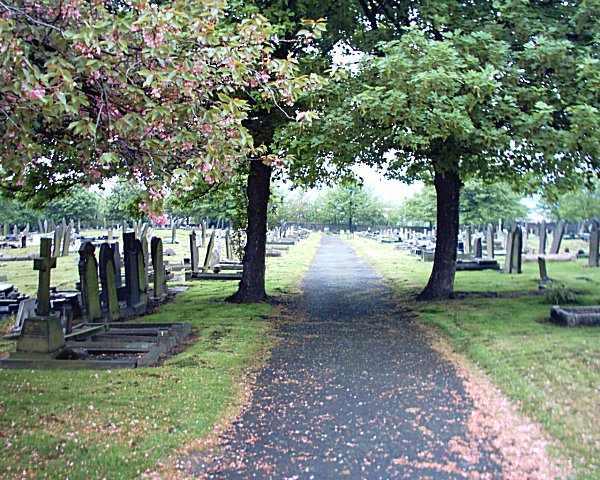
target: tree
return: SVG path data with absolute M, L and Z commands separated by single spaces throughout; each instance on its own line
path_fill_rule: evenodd
M 487 185 L 477 179 L 467 180 L 461 190 L 459 208 L 459 223 L 463 225 L 482 225 L 488 223 L 497 224 L 499 220 L 510 221 L 516 221 L 525 219 L 527 215 L 527 208 L 520 202 L 521 197 L 512 191 L 507 184 L 499 183 Z M 434 189 L 426 186 L 411 198 L 407 199 L 403 205 L 404 217 L 414 222 L 428 222 L 434 225 L 436 218 L 436 193 Z
M 81 186 L 76 186 L 71 189 L 63 196 L 49 202 L 43 211 L 45 216 L 58 220 L 63 218 L 76 220 L 77 219 L 84 223 L 89 225 L 96 221 L 100 218 L 103 207 L 104 200 L 100 194 Z
M 110 222 L 124 223 L 132 219 L 140 219 L 144 217 L 144 213 L 139 209 L 142 202 L 142 195 L 141 188 L 130 183 L 130 182 L 121 180 L 114 185 L 106 196 L 105 202 L 104 215 Z
M 320 160 L 342 168 L 355 159 L 372 164 L 382 164 L 386 154 L 395 154 L 389 165 L 390 174 L 407 181 L 422 180 L 432 183 L 436 189 L 438 240 L 432 273 L 420 299 L 449 297 L 453 290 L 459 217 L 459 196 L 462 183 L 474 176 L 488 181 L 496 178 L 519 184 L 528 191 L 538 188 L 545 182 L 566 183 L 575 177 L 596 175 L 600 168 L 598 84 L 596 37 L 597 13 L 585 3 L 567 2 L 508 2 L 382 2 L 387 6 L 398 6 L 395 10 L 368 16 L 374 29 L 378 23 L 391 28 L 397 38 L 378 45 L 360 64 L 357 72 L 351 70 L 346 81 L 332 86 L 321 100 L 322 121 L 315 123 L 309 140 L 291 135 L 290 150 L 301 152 L 318 165 Z
M 382 203 L 376 199 L 371 191 L 357 185 L 351 185 L 347 186 L 337 186 L 328 190 L 322 198 L 323 206 L 321 213 L 324 223 L 346 223 L 350 232 L 354 231 L 356 226 L 360 224 L 376 225 L 385 223 L 385 221 Z
M 548 213 L 550 217 L 556 220 L 562 219 L 569 222 L 576 222 L 587 221 L 595 218 L 600 219 L 600 182 L 596 181 L 590 186 L 581 186 L 576 190 L 567 192 L 547 198 L 542 197 L 541 204 L 542 209 Z
M 67 5 L 58 0 L 19 0 L 10 4 L 0 3 L 1 61 L 4 69 L 0 81 L 0 112 L 6 119 L 1 125 L 0 169 L 2 189 L 41 203 L 77 184 L 93 184 L 118 174 L 146 185 L 145 202 L 150 209 L 159 209 L 168 187 L 187 188 L 198 178 L 213 182 L 228 176 L 236 164 L 260 153 L 243 122 L 248 112 L 248 102 L 235 96 L 252 88 L 252 94 L 268 102 L 292 103 L 297 93 L 314 85 L 316 80 L 299 74 L 295 57 L 273 58 L 278 39 L 272 25 L 261 15 L 247 16 L 236 23 L 228 21 L 223 5 L 179 0 L 158 5 L 142 1 L 138 3 L 72 0 Z M 301 34 L 306 38 L 311 35 L 309 24 Z

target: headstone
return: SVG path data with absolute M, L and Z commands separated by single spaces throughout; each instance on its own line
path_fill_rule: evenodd
M 143 257 L 144 263 L 144 271 L 146 280 L 146 284 L 147 283 L 149 275 L 150 259 L 150 250 L 148 244 L 148 238 L 146 237 L 142 237 L 140 241 L 141 243 Z
M 539 226 L 538 233 L 539 240 L 538 253 L 542 255 L 546 254 L 547 242 L 547 231 L 546 222 L 543 220 Z
M 144 312 L 147 302 L 147 278 L 145 275 L 145 268 L 141 242 L 135 238 L 135 233 L 123 233 L 124 249 L 125 275 L 125 298 L 128 310 L 128 314 L 139 314 Z
M 522 274 L 522 261 L 523 239 L 522 230 L 520 226 L 515 226 L 513 232 L 513 243 L 512 252 L 511 269 L 511 273 Z
M 113 232 L 113 228 L 109 228 L 108 231 L 107 239 L 107 243 L 112 244 L 114 240 L 113 241 L 114 237 Z
M 17 237 L 19 232 L 18 226 L 14 224 L 13 229 L 12 235 L 15 237 Z
M 25 319 L 34 315 L 35 315 L 35 311 L 37 302 L 35 298 L 29 298 L 22 300 L 19 304 L 16 316 L 15 322 L 10 332 L 17 334 L 21 332 Z
M 545 285 L 552 282 L 552 281 L 548 276 L 547 272 L 546 261 L 543 255 L 539 255 L 541 256 L 538 256 L 538 264 L 540 279 L 540 283 L 541 285 Z
M 216 231 L 214 228 L 210 237 L 203 266 L 202 271 L 206 273 L 207 272 L 209 271 L 212 253 L 214 248 L 215 241 Z
M 512 230 L 507 232 L 506 233 L 506 241 L 504 266 L 503 273 L 508 274 L 512 273 L 513 248 L 513 235 Z
M 565 224 L 564 220 L 560 220 L 556 225 L 553 231 L 553 235 L 551 247 L 549 253 L 554 254 L 560 253 L 559 252 L 560 247 L 565 229 Z
M 61 255 L 61 244 L 63 236 L 62 226 L 59 225 L 54 231 L 54 236 L 53 249 L 52 256 L 57 257 Z
M 3 236 L 6 237 L 8 236 L 8 233 L 9 227 L 7 223 L 4 223 L 3 230 Z
M 233 259 L 233 254 L 231 244 L 230 231 L 228 228 L 225 232 L 225 242 L 226 258 L 229 259 Z
M 522 248 L 522 253 L 528 253 L 528 241 L 529 231 L 527 225 L 523 231 Z
M 505 248 L 503 249 L 507 250 L 509 249 L 509 245 L 512 240 L 511 238 L 509 243 L 509 231 L 506 229 L 505 228 L 502 232 L 502 248 Z
M 27 236 L 28 234 L 29 236 L 30 230 L 30 226 L 29 222 L 27 222 L 24 230 L 23 235 Z
M 590 267 L 600 267 L 600 256 L 599 252 L 600 236 L 600 226 L 598 221 L 594 220 L 591 227 L 589 241 L 589 256 L 588 263 Z
M 163 299 L 166 294 L 166 279 L 163 255 L 163 248 L 162 239 L 154 236 L 151 240 L 151 252 L 154 275 L 153 295 L 155 299 Z
M 81 222 L 80 218 L 78 218 L 77 223 L 77 228 L 76 233 L 79 234 L 81 230 Z
M 122 279 L 122 258 L 120 252 L 119 243 L 115 242 L 113 245 L 113 249 L 115 269 L 115 282 L 117 289 L 121 288 L 123 284 Z
M 69 226 L 65 228 L 64 232 L 62 248 L 62 256 L 68 256 L 72 230 L 73 229 L 72 225 L 69 225 Z
M 100 262 L 99 268 L 100 270 L 100 279 L 102 287 L 102 302 L 106 317 L 109 322 L 115 321 L 120 319 L 120 309 L 118 300 L 117 285 L 116 279 L 117 277 L 117 270 L 115 264 L 115 249 L 118 256 L 118 244 L 103 243 L 100 248 L 99 258 Z
M 173 220 L 172 223 L 171 239 L 171 243 L 174 244 L 176 243 L 177 221 Z
M 95 254 L 95 246 L 90 242 L 83 242 L 79 250 L 80 259 L 78 263 L 80 279 L 82 303 L 86 313 L 86 318 L 90 323 L 102 318 L 102 311 L 100 302 L 100 298 L 98 276 L 98 264 Z
M 487 257 L 490 258 L 495 258 L 494 245 L 494 229 L 491 223 L 487 225 L 486 233 L 486 237 Z
M 52 257 L 52 238 L 41 238 L 40 258 L 34 259 L 34 270 L 39 270 L 39 277 L 36 314 L 25 319 L 23 325 L 20 336 L 17 342 L 17 353 L 51 355 L 61 350 L 65 344 L 64 336 L 59 313 L 50 311 L 50 289 L 51 269 L 56 268 L 56 257 Z
M 475 240 L 474 244 L 473 255 L 474 258 L 482 258 L 483 256 L 482 241 L 481 237 L 477 237 Z
M 140 300 L 143 306 L 141 314 L 145 311 L 148 301 L 148 269 L 149 267 L 147 259 L 149 256 L 149 251 L 147 241 L 147 239 L 144 239 L 145 243 L 145 248 L 143 241 L 136 239 L 136 244 L 138 264 L 138 271 L 140 295 Z
M 197 272 L 199 265 L 199 255 L 197 244 L 196 232 L 193 229 L 190 235 L 190 247 L 191 269 L 192 272 Z
M 205 248 L 206 244 L 206 237 L 207 229 L 207 225 L 205 221 L 204 220 L 201 224 L 202 231 L 201 246 L 203 248 Z
M 42 234 L 46 233 L 44 229 L 44 225 L 41 219 L 39 217 L 38 220 L 38 225 L 39 233 Z

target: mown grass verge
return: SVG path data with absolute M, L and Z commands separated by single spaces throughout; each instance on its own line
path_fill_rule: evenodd
M 235 305 L 220 301 L 235 290 L 235 282 L 193 282 L 189 290 L 178 295 L 174 302 L 163 306 L 154 314 L 143 317 L 142 321 L 187 321 L 192 323 L 196 341 L 186 351 L 168 359 L 161 367 L 132 370 L 92 371 L 28 371 L 0 370 L 0 434 L 3 452 L 0 458 L 0 478 L 138 479 L 144 472 L 156 470 L 169 453 L 195 441 L 208 437 L 214 425 L 243 402 L 243 378 L 248 371 L 265 357 L 272 341 L 270 317 L 278 312 L 271 304 Z M 281 258 L 268 258 L 267 285 L 269 293 L 276 295 L 296 292 L 299 275 L 308 266 L 319 239 L 315 236 L 295 246 Z M 10 342 L 0 341 L 0 351 L 15 347 Z
M 494 383 L 510 398 L 518 404 L 521 411 L 543 425 L 550 436 L 555 440 L 550 453 L 572 464 L 575 478 L 584 479 L 598 478 L 600 471 L 599 387 L 600 383 L 600 328 L 563 328 L 547 322 L 551 305 L 544 295 L 536 295 L 538 274 L 536 263 L 525 263 L 522 275 L 504 275 L 494 271 L 472 272 L 457 272 L 455 290 L 462 292 L 519 292 L 519 296 L 504 298 L 466 298 L 458 300 L 427 302 L 416 302 L 413 297 L 426 283 L 432 266 L 409 256 L 406 252 L 394 250 L 392 245 L 357 238 L 348 242 L 394 286 L 401 302 L 418 312 L 422 322 L 436 328 L 448 339 L 454 348 L 485 369 Z M 576 305 L 600 305 L 600 269 L 591 269 L 581 260 L 573 263 L 548 263 L 548 276 L 570 289 L 578 291 Z

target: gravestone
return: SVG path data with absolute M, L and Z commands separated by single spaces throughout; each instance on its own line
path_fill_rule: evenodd
M 133 315 L 140 314 L 144 312 L 147 300 L 143 301 L 146 294 L 146 282 L 143 281 L 144 273 L 143 255 L 141 242 L 135 238 L 135 233 L 123 233 L 124 251 L 125 275 L 125 299 L 127 307 L 127 315 Z
M 523 230 L 522 249 L 522 253 L 528 253 L 528 240 L 529 232 L 527 224 Z
M 102 311 L 100 302 L 100 298 L 98 278 L 98 264 L 95 254 L 95 246 L 90 242 L 83 242 L 79 250 L 80 259 L 78 263 L 80 279 L 82 303 L 86 313 L 86 317 L 89 322 L 93 322 L 98 319 L 102 319 Z
M 483 256 L 482 241 L 481 237 L 477 237 L 474 242 L 473 257 L 476 258 L 482 258 Z
M 539 254 L 544 255 L 546 252 L 547 244 L 546 246 L 547 240 L 547 231 L 546 222 L 543 220 L 539 226 L 539 230 L 538 234 L 539 238 L 539 245 L 538 252 Z
M 492 224 L 488 224 L 487 226 L 486 233 L 486 239 L 487 257 L 490 258 L 495 258 L 494 245 L 494 230 Z
M 191 269 L 192 272 L 197 272 L 199 265 L 199 254 L 197 244 L 197 240 L 196 233 L 193 229 L 190 235 L 190 247 Z
M 523 239 L 522 230 L 520 226 L 515 226 L 513 232 L 513 240 L 511 266 L 511 273 L 522 274 L 522 261 Z
M 44 225 L 41 219 L 39 217 L 38 219 L 38 225 L 39 233 L 42 234 L 46 233 L 45 228 L 44 230 Z
M 174 219 L 172 222 L 171 237 L 171 244 L 173 244 L 177 243 L 176 239 L 177 227 L 177 223 Z
M 505 233 L 505 255 L 503 273 L 508 274 L 512 273 L 512 268 L 513 246 L 513 234 L 511 229 Z
M 225 232 L 225 241 L 226 259 L 233 259 L 233 254 L 231 244 L 230 234 L 230 230 L 228 228 Z
M 26 318 L 33 316 L 35 313 L 37 303 L 36 299 L 32 298 L 27 298 L 19 303 L 17 312 L 15 322 L 11 330 L 11 334 L 19 334 L 22 330 L 23 324 Z
M 51 270 L 56 267 L 56 257 L 52 257 L 52 238 L 41 238 L 40 256 L 34 260 L 34 269 L 39 271 L 37 302 L 36 314 L 25 318 L 20 336 L 17 342 L 17 355 L 22 354 L 28 356 L 53 357 L 61 351 L 65 344 L 65 340 L 59 313 L 50 311 L 50 292 Z
M 590 233 L 589 242 L 589 256 L 588 263 L 590 267 L 599 267 L 600 265 L 599 251 L 600 237 L 600 226 L 598 221 L 594 220 L 592 224 Z
M 543 286 L 549 284 L 547 283 L 552 283 L 552 280 L 548 277 L 545 257 L 541 255 L 539 256 L 538 257 L 538 264 L 540 279 L 540 285 Z
M 24 236 L 28 236 L 30 233 L 30 226 L 29 222 L 27 222 L 23 234 Z
M 59 225 L 54 231 L 54 235 L 53 250 L 52 255 L 53 257 L 57 257 L 61 255 L 61 244 L 63 236 L 62 226 Z
M 136 244 L 138 264 L 138 271 L 140 295 L 140 300 L 143 305 L 143 310 L 139 313 L 144 313 L 148 302 L 148 273 L 147 275 L 148 266 L 146 258 L 149 256 L 147 241 L 147 239 L 144 239 L 146 243 L 146 252 L 148 252 L 148 256 L 144 251 L 143 241 L 136 239 Z
M 146 283 L 149 276 L 150 256 L 150 252 L 148 244 L 148 240 L 147 237 L 142 237 L 140 241 L 141 243 L 143 257 L 144 263 L 144 270 L 146 281 Z
M 596 326 L 600 326 L 600 306 L 561 307 L 561 306 L 556 305 L 551 308 L 551 320 L 560 325 L 569 327 Z
M 68 225 L 70 226 L 65 227 L 63 238 L 62 249 L 62 256 L 68 256 L 70 243 L 71 239 L 72 229 L 73 229 L 72 225 Z
M 115 283 L 118 290 L 123 286 L 122 275 L 122 270 L 123 266 L 122 257 L 121 258 L 119 243 L 115 242 L 113 245 L 113 249 L 115 269 Z
M 115 249 L 118 256 L 118 244 L 103 243 L 100 248 L 99 259 L 100 279 L 102 287 L 102 304 L 106 317 L 109 322 L 120 320 L 120 309 L 119 305 L 116 279 L 117 277 L 117 271 L 115 263 Z
M 7 223 L 4 223 L 3 230 L 3 236 L 6 237 L 8 236 L 9 227 Z
M 166 294 L 166 277 L 163 256 L 163 248 L 162 239 L 154 236 L 151 240 L 151 252 L 154 275 L 153 293 L 154 299 L 161 300 L 165 298 Z
M 201 246 L 203 249 L 206 245 L 205 246 L 206 240 L 206 233 L 207 227 L 206 222 L 203 221 L 201 225 L 201 236 L 202 234 L 201 241 Z
M 17 237 L 19 232 L 18 226 L 16 225 L 14 225 L 12 235 L 15 237 Z
M 549 253 L 554 254 L 559 253 L 560 246 L 561 244 L 565 229 L 565 224 L 564 220 L 560 220 L 556 225 L 553 232 L 553 237 L 551 247 Z
M 112 244 L 114 240 L 113 229 L 114 228 L 109 228 L 108 231 L 107 238 L 107 242 L 110 244 Z
M 216 231 L 214 228 L 210 237 L 203 266 L 202 271 L 203 272 L 208 272 L 210 267 L 210 263 L 215 242 Z

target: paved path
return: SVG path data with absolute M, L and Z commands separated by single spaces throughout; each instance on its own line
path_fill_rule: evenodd
M 267 365 L 259 374 L 251 407 L 226 436 L 224 450 L 210 459 L 200 458 L 192 459 L 192 473 L 199 477 L 226 479 L 322 479 L 463 478 L 467 477 L 501 478 L 500 467 L 493 459 L 498 457 L 483 440 L 467 438 L 466 420 L 472 404 L 452 366 L 428 345 L 423 333 L 406 319 L 391 301 L 391 290 L 372 269 L 358 258 L 354 251 L 338 238 L 324 237 L 305 280 L 300 306 L 307 318 L 281 326 L 281 340 L 275 348 Z M 469 442 L 480 443 L 478 456 L 460 456 L 461 446 Z

